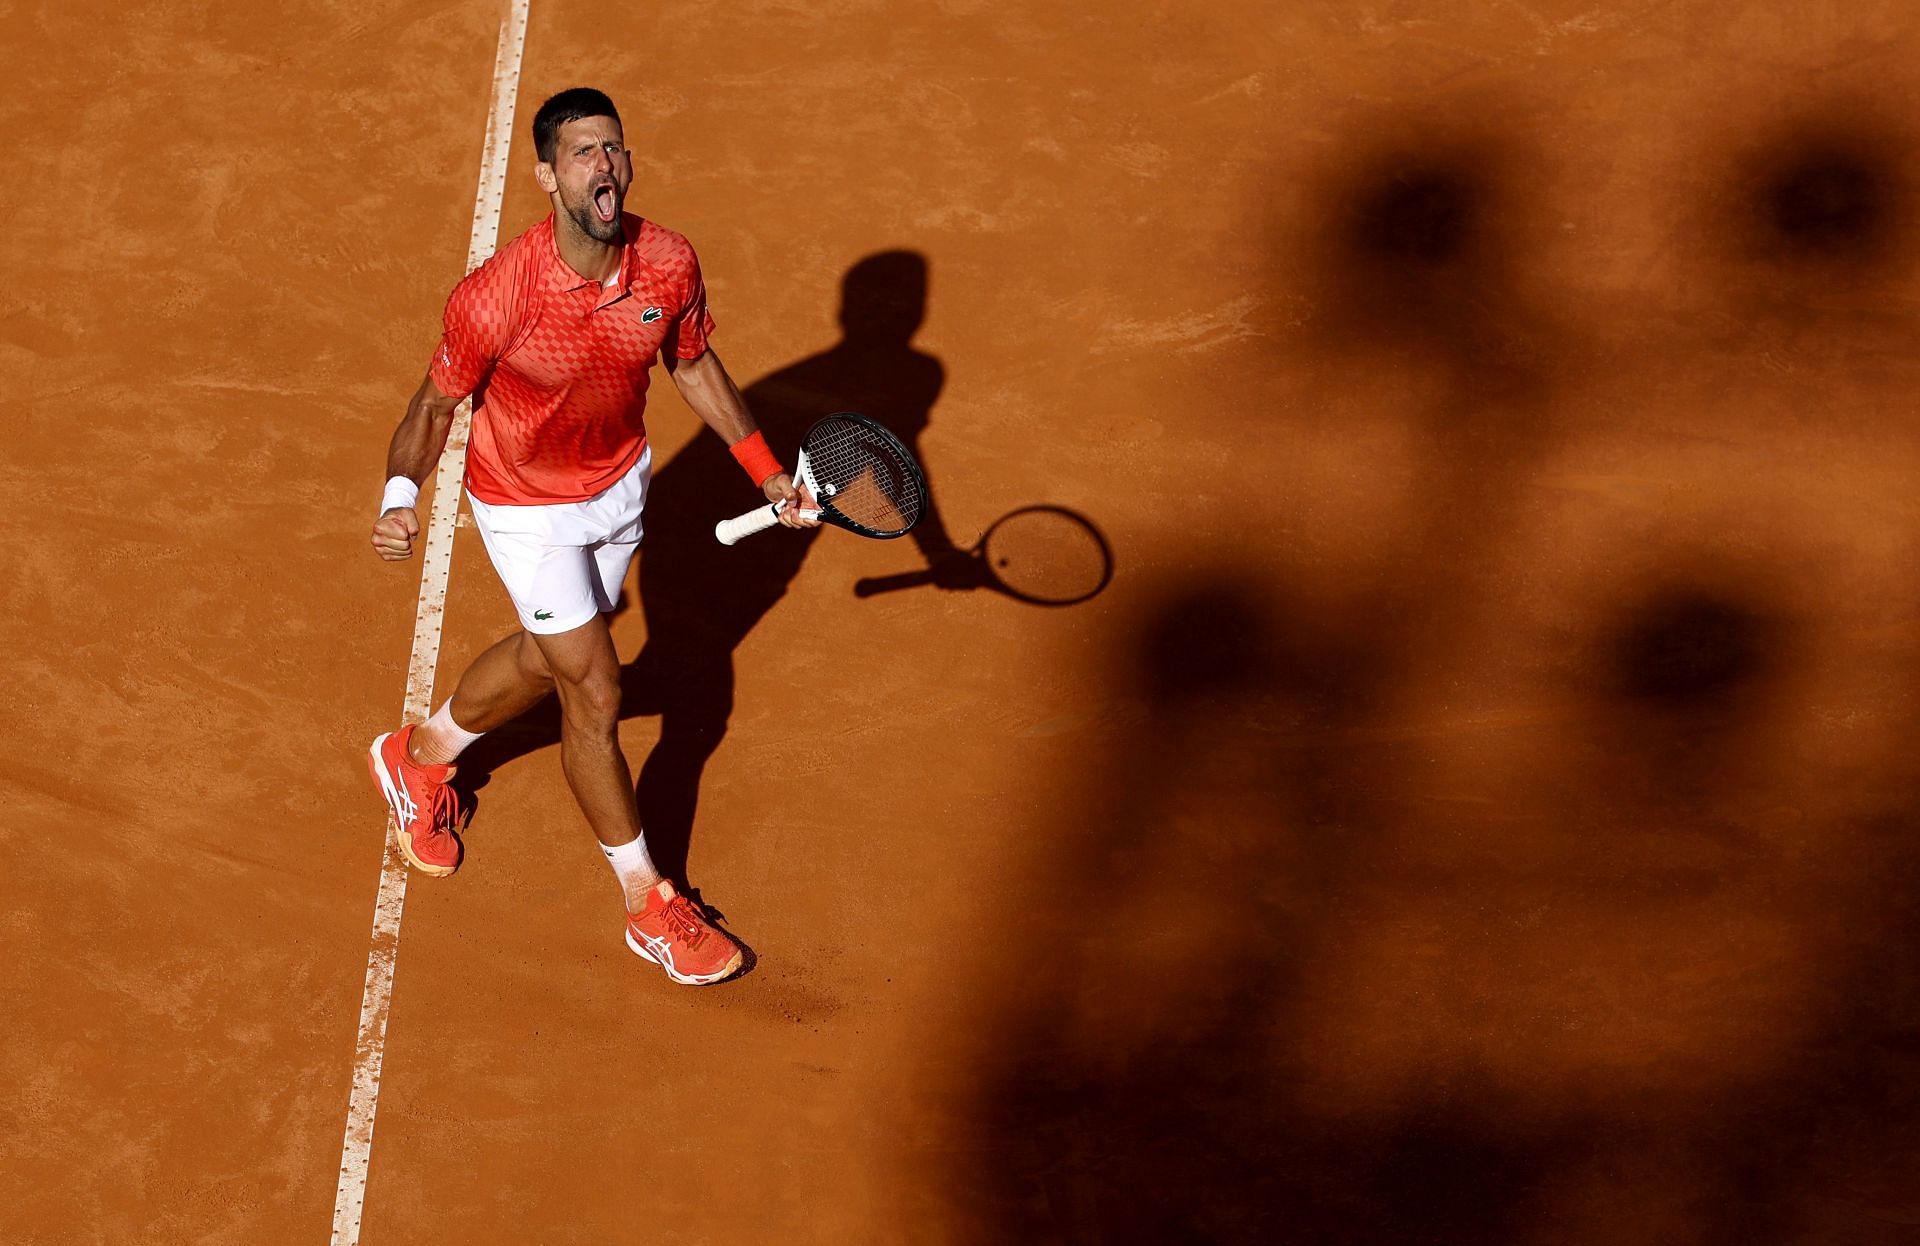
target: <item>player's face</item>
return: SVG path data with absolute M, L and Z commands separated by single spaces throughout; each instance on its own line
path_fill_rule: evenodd
M 625 147 L 620 123 L 609 117 L 591 117 L 564 123 L 558 132 L 552 169 L 561 208 L 585 234 L 602 243 L 613 243 L 622 239 L 621 212 L 632 177 L 631 152 Z

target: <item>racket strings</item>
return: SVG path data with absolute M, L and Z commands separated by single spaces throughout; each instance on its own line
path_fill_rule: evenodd
M 805 442 L 809 465 L 819 493 L 818 500 L 856 524 L 890 536 L 908 530 L 918 521 L 925 500 L 918 472 L 897 442 L 863 423 L 831 417 L 811 430 Z

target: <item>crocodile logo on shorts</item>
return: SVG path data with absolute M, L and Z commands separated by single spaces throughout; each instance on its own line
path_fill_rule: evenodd
M 645 309 L 641 316 L 642 323 L 651 323 L 656 321 L 662 317 L 664 311 L 659 307 L 653 306 Z
M 553 617 L 551 612 L 547 611 L 540 611 L 536 610 L 533 617 L 538 621 L 544 621 L 549 620 Z

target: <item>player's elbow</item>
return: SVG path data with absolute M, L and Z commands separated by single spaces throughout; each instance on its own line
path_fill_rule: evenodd
M 436 431 L 449 427 L 459 401 L 436 394 L 418 394 L 410 406 L 408 414 L 409 420 L 426 423 Z
M 698 383 L 708 378 L 718 366 L 718 358 L 709 347 L 698 355 L 690 358 L 680 356 L 670 351 L 665 354 L 665 362 L 669 372 L 678 383 Z

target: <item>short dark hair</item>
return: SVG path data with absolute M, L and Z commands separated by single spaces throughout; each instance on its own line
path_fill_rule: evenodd
M 532 125 L 534 142 L 538 159 L 541 163 L 552 164 L 556 154 L 558 130 L 566 123 L 592 117 L 607 116 L 619 123 L 619 115 L 610 98 L 602 92 L 593 88 L 577 87 L 559 92 L 546 100 L 536 112 Z

